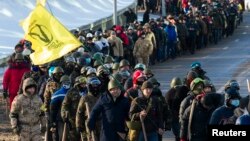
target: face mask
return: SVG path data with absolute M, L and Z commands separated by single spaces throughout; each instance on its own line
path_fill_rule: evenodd
M 69 89 L 70 88 L 70 84 L 63 84 L 63 86 L 62 87 L 66 89 Z
M 25 48 L 22 53 L 24 56 L 30 55 L 31 53 L 31 51 L 29 49 Z
M 234 107 L 238 107 L 240 103 L 240 101 L 238 100 L 231 100 L 231 105 L 236 106 Z

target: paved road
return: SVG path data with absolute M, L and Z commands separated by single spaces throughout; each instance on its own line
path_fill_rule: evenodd
M 250 80 L 250 13 L 246 13 L 244 18 L 244 22 L 237 28 L 233 36 L 223 39 L 216 45 L 211 45 L 207 48 L 199 50 L 193 55 L 186 55 L 178 58 L 174 60 L 169 60 L 163 63 L 153 66 L 152 69 L 156 76 L 155 77 L 160 81 L 162 90 L 165 92 L 169 89 L 169 85 L 172 78 L 176 76 L 183 77 L 185 76 L 188 70 L 190 70 L 190 64 L 195 61 L 201 62 L 202 66 L 209 76 L 219 92 L 223 92 L 223 86 L 228 80 L 232 79 L 236 79 L 240 84 L 240 92 L 242 96 L 246 96 L 248 94 L 247 87 L 246 79 L 249 78 Z M 169 132 L 167 132 L 164 138 L 164 141 L 174 141 L 173 135 Z

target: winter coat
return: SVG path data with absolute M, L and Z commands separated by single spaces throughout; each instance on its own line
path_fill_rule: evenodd
M 153 32 L 148 32 L 150 33 L 146 33 L 146 35 L 145 39 L 151 42 L 153 46 L 154 49 L 158 48 L 157 47 L 156 40 L 155 36 Z
M 64 120 L 68 118 L 71 124 L 71 127 L 75 128 L 75 124 L 76 114 L 79 102 L 82 96 L 86 95 L 87 93 L 87 88 L 86 91 L 82 92 L 81 92 L 75 87 L 74 87 L 68 91 L 62 103 L 61 111 L 61 115 Z M 68 113 L 68 115 L 65 114 Z
M 207 126 L 209 122 L 209 120 L 211 116 L 211 111 L 207 109 L 204 108 L 200 102 L 195 100 L 194 102 L 196 102 L 194 108 L 191 125 L 190 124 L 191 128 L 190 134 L 191 133 L 190 137 L 190 141 L 208 141 L 207 138 L 207 134 L 208 134 L 207 130 Z M 180 134 L 180 138 L 187 139 L 188 137 L 188 131 L 189 121 L 191 109 L 191 104 L 185 111 L 182 118 Z
M 46 84 L 45 89 L 43 96 L 44 98 L 44 104 L 46 109 L 45 109 L 47 113 L 49 111 L 49 107 L 51 99 L 51 97 L 60 87 L 60 83 L 55 80 L 56 79 L 50 78 L 49 78 Z
M 110 44 L 111 46 L 109 47 L 113 49 L 110 50 L 113 50 L 113 56 L 122 57 L 123 57 L 123 52 L 124 54 L 122 40 L 119 38 L 115 36 L 110 36 L 109 38 L 108 36 L 108 41 Z
M 5 72 L 3 78 L 3 90 L 4 90 L 8 91 L 10 99 L 10 105 L 12 105 L 12 102 L 15 97 L 17 94 L 22 78 L 24 74 L 25 73 L 30 71 L 30 67 L 29 64 L 25 63 L 20 64 L 16 63 L 14 63 L 10 65 Z
M 225 121 L 226 122 L 227 122 L 227 118 L 228 119 L 234 115 L 234 113 L 235 107 L 228 107 L 225 105 L 224 105 L 220 107 L 215 110 L 212 114 L 211 118 L 209 122 L 210 125 L 223 125 Z
M 141 58 L 150 56 L 153 52 L 153 45 L 150 41 L 145 39 L 139 38 L 136 42 L 134 47 L 133 54 L 135 57 Z
M 147 133 L 157 132 L 159 128 L 163 129 L 163 124 L 162 107 L 161 107 L 162 105 L 156 97 L 151 96 L 150 98 L 146 98 L 142 96 L 137 98 L 132 101 L 129 114 L 130 115 L 130 119 L 132 119 L 136 121 L 140 121 L 140 113 L 142 110 L 146 110 L 147 111 L 147 115 L 144 120 L 145 128 Z M 148 106 L 148 105 L 151 105 L 149 109 Z
M 24 74 L 22 78 L 21 82 L 19 86 L 18 94 L 22 94 L 23 92 L 23 87 L 22 89 L 23 85 L 23 81 L 28 78 L 31 78 L 36 81 L 37 84 L 38 82 L 40 77 L 39 73 L 36 73 L 32 71 L 31 71 L 24 73 Z M 40 88 L 41 87 L 38 87 L 38 92 Z
M 52 95 L 50 105 L 50 113 L 51 121 L 52 123 L 56 123 L 58 120 L 61 121 L 62 121 L 61 114 L 61 106 L 65 96 L 66 96 L 66 94 L 69 89 L 64 89 L 66 88 L 62 87 Z
M 76 127 L 78 128 L 82 128 L 86 132 L 85 128 L 85 123 L 88 117 L 89 116 L 87 112 L 86 103 L 88 103 L 89 109 L 90 114 L 99 97 L 101 96 L 99 95 L 95 96 L 90 93 L 89 93 L 86 95 L 82 96 L 79 102 L 76 115 Z M 96 132 L 100 133 L 100 131 L 98 131 Z M 101 128 L 97 129 L 99 130 Z M 98 118 L 99 120 L 99 117 Z
M 25 89 L 30 86 L 35 86 L 37 90 L 37 88 L 36 84 L 34 80 L 30 78 L 29 78 L 25 80 L 23 84 L 23 91 L 24 93 L 15 97 L 14 101 L 13 101 L 10 113 L 11 126 L 13 127 L 17 127 L 21 128 L 21 132 L 26 132 L 30 133 L 39 131 L 40 129 L 40 125 L 41 123 L 42 127 L 45 127 L 45 119 L 44 114 L 41 109 L 40 109 L 43 103 L 42 102 L 40 98 L 37 94 L 31 95 L 26 93 Z
M 118 34 L 117 35 L 122 41 L 123 43 L 124 48 L 125 46 L 129 46 L 129 40 L 127 36 L 124 32 L 121 26 L 117 25 L 115 28 L 115 31 L 119 30 L 122 31 Z
M 165 29 L 165 31 L 167 35 L 167 41 L 171 41 L 176 42 L 177 40 L 177 33 L 175 27 L 176 26 L 171 25 L 167 25 Z
M 179 111 L 182 100 L 186 97 L 189 90 L 186 86 L 176 86 L 172 88 L 166 93 L 165 98 L 169 108 L 170 108 L 171 113 L 173 120 L 178 121 L 179 121 Z
M 108 92 L 103 93 L 93 108 L 91 112 L 90 118 L 88 124 L 88 126 L 90 130 L 94 130 L 97 121 L 99 116 L 102 115 L 101 123 L 102 125 L 101 133 L 100 137 L 100 141 L 119 141 L 121 140 L 117 132 L 124 133 L 125 133 L 125 122 L 128 118 L 128 116 L 130 105 L 128 99 L 121 95 L 114 101 L 110 93 Z

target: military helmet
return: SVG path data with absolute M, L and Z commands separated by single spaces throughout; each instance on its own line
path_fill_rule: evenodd
M 225 91 L 230 88 L 237 88 L 235 89 L 240 90 L 240 88 L 239 83 L 235 80 L 231 80 L 227 81 L 227 82 L 224 87 L 224 89 Z
M 80 72 L 82 75 L 86 75 L 86 74 L 88 70 L 89 69 L 93 67 L 87 66 L 83 66 L 80 71 Z
M 194 71 L 189 71 L 186 78 L 189 80 L 192 80 L 198 77 L 198 74 Z
M 126 66 L 130 66 L 130 62 L 129 64 L 128 60 L 124 59 L 122 59 L 119 64 L 119 68 Z
M 50 67 L 48 72 L 50 77 L 52 77 L 53 72 L 54 72 L 55 67 L 53 66 Z
M 148 80 L 148 81 L 152 83 L 153 85 L 157 85 L 160 86 L 160 84 L 157 80 L 157 79 L 153 77 Z
M 100 60 L 96 60 L 94 63 L 93 67 L 97 68 L 97 67 L 102 65 L 102 61 Z
M 93 55 L 93 59 L 96 60 L 101 60 L 102 62 L 103 58 L 103 54 L 99 52 L 97 52 Z
M 135 70 L 139 69 L 143 71 L 144 69 L 145 71 L 146 66 L 144 64 L 140 63 L 139 63 L 135 65 L 134 70 Z
M 102 36 L 102 32 L 100 31 L 96 31 L 95 33 L 95 37 L 97 37 Z
M 79 76 L 77 77 L 76 77 L 74 86 L 75 85 L 76 86 L 82 84 L 86 84 L 87 82 L 87 81 L 86 77 L 80 76 Z
M 203 82 L 204 82 L 204 87 L 211 87 L 212 88 L 214 86 L 210 80 L 205 79 Z
M 194 69 L 198 67 L 202 67 L 201 66 L 200 62 L 194 62 L 191 64 L 191 68 Z
M 151 69 L 146 68 L 143 72 L 145 75 L 149 75 L 152 74 L 153 76 L 153 73 Z
M 200 78 L 196 78 L 191 82 L 190 86 L 190 90 L 192 90 L 193 91 L 196 85 L 201 83 L 201 85 L 202 83 L 204 87 L 204 80 L 203 80 Z
M 108 74 L 109 74 L 109 72 L 108 68 L 103 67 L 105 66 L 100 66 L 97 68 L 97 72 L 96 73 L 98 77 L 102 72 L 104 72 Z
M 180 77 L 174 77 L 171 82 L 170 87 L 173 88 L 176 86 L 181 85 L 182 85 L 182 81 Z
M 153 85 L 150 81 L 147 81 L 143 82 L 143 83 L 141 87 L 141 90 L 146 89 L 146 88 L 153 89 Z
M 113 57 L 111 56 L 106 56 L 104 60 L 104 63 L 113 63 L 114 61 Z
M 225 100 L 235 99 L 236 98 L 240 99 L 241 97 L 239 91 L 235 88 L 230 88 L 226 90 L 225 93 Z
M 60 79 L 60 83 L 69 82 L 70 84 L 70 79 L 68 75 L 63 75 Z
M 119 88 L 120 86 L 118 82 L 114 80 L 110 80 L 108 84 L 108 90 L 110 90 L 114 88 L 118 88 L 117 87 Z
M 89 85 L 93 85 L 97 86 L 101 85 L 101 81 L 96 77 L 91 77 L 87 79 L 87 84 Z
M 58 73 L 64 73 L 64 71 L 60 66 L 59 68 L 58 66 L 54 68 L 53 73 L 53 74 Z
M 91 74 L 96 74 L 96 69 L 95 68 L 92 68 L 88 69 L 88 70 L 86 74 L 86 76 L 89 76 Z
M 114 63 L 112 67 L 112 70 L 118 70 L 119 68 L 119 63 Z
M 110 78 L 110 80 L 112 80 L 122 82 L 123 78 L 121 74 L 117 72 L 113 74 Z

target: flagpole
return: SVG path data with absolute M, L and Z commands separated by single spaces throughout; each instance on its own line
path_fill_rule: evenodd
M 51 9 L 48 1 L 46 0 L 46 2 L 48 6 L 50 12 L 53 17 L 54 15 Z

